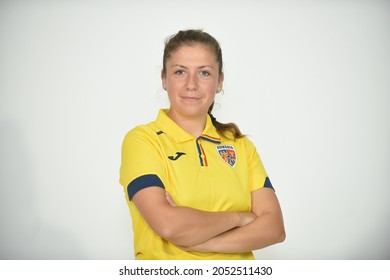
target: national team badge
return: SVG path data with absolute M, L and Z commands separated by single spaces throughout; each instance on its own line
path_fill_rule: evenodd
M 236 152 L 233 146 L 227 145 L 217 145 L 217 151 L 219 155 L 226 163 L 232 167 L 233 167 L 236 165 L 237 159 Z

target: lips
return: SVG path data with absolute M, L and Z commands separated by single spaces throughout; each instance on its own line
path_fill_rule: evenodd
M 201 97 L 195 96 L 182 96 L 181 98 L 185 100 L 192 101 L 196 101 L 201 99 Z

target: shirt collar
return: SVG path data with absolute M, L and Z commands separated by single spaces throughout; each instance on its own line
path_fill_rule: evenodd
M 196 139 L 195 137 L 184 130 L 175 122 L 168 116 L 168 109 L 161 109 L 158 114 L 156 121 L 156 123 L 163 132 L 173 138 L 177 142 L 183 142 Z M 200 137 L 205 138 L 210 141 L 214 141 L 218 142 L 221 141 L 221 138 L 213 124 L 209 115 L 207 114 L 206 125 Z

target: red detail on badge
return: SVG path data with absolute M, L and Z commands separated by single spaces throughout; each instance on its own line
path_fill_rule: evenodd
M 233 167 L 236 165 L 237 159 L 236 152 L 233 146 L 229 145 L 219 145 L 216 147 L 219 155 L 226 163 L 232 167 Z

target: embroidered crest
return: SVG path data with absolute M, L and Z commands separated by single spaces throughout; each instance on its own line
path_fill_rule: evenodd
M 232 167 L 234 167 L 236 164 L 237 159 L 236 152 L 233 146 L 227 145 L 217 145 L 217 151 L 220 157 L 228 164 Z

